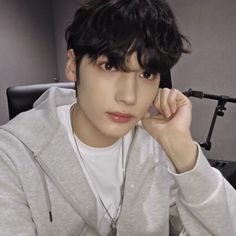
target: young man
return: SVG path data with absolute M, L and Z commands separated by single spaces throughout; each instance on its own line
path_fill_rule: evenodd
M 90 0 L 80 7 L 65 35 L 68 43 L 68 58 L 66 68 L 66 75 L 69 80 L 78 82 L 78 93 L 76 98 L 74 91 L 53 88 L 42 95 L 34 105 L 34 109 L 22 114 L 0 128 L 0 235 L 8 236 L 17 235 L 31 236 L 114 235 L 126 236 L 139 235 L 156 235 L 161 236 L 174 235 L 209 236 L 236 235 L 236 192 L 216 169 L 211 168 L 198 145 L 194 142 L 190 134 L 191 112 L 191 103 L 180 91 L 173 89 L 159 89 L 161 74 L 171 69 L 185 50 L 183 46 L 184 37 L 179 33 L 173 14 L 165 1 L 161 0 Z M 156 115 L 148 113 L 150 106 L 158 111 Z

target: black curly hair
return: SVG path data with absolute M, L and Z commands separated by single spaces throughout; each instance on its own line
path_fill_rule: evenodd
M 166 1 L 162 0 L 89 0 L 82 2 L 80 7 L 76 12 L 72 23 L 67 27 L 65 35 L 67 43 L 67 49 L 73 49 L 75 54 L 78 68 L 84 55 L 87 55 L 94 63 L 100 55 L 108 57 L 108 62 L 118 69 L 128 71 L 126 64 L 126 57 L 134 52 L 137 52 L 137 58 L 141 68 L 146 70 L 153 74 L 161 73 L 165 73 L 171 69 L 178 61 L 182 53 L 189 53 L 188 49 L 184 47 L 184 44 L 190 45 L 189 41 L 180 33 L 173 13 Z

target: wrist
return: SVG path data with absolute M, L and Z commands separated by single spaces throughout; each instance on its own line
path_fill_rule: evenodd
M 161 142 L 166 144 L 162 145 L 165 151 L 175 167 L 177 173 L 183 173 L 189 171 L 194 168 L 194 167 L 196 163 L 198 153 L 198 149 L 197 145 L 193 140 L 190 135 L 182 135 L 184 136 L 175 137 L 175 139 L 166 138 L 165 142 Z

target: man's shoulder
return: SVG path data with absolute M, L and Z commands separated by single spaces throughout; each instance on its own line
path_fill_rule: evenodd
M 51 140 L 54 135 L 60 127 L 61 122 L 58 116 L 57 107 L 62 105 L 66 105 L 74 101 L 73 92 L 60 89 L 56 88 L 52 88 L 44 93 L 35 103 L 33 109 L 21 113 L 17 116 L 8 122 L 4 125 L 0 126 L 0 141 L 5 142 L 7 137 L 12 140 L 17 139 L 19 140 L 27 146 L 42 146 Z
M 55 133 L 58 129 L 61 123 L 56 119 L 49 116 L 45 111 L 33 109 L 26 112 L 20 114 L 16 117 L 0 127 L 0 150 L 7 149 L 4 147 L 7 147 L 13 151 L 22 150 L 27 147 L 27 149 L 32 150 L 38 150 L 46 145 L 51 140 Z

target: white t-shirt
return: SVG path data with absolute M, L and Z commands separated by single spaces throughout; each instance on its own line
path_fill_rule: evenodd
M 99 195 L 110 214 L 114 218 L 116 215 L 120 200 L 120 187 L 122 183 L 123 179 L 122 158 L 122 137 L 112 145 L 104 148 L 97 148 L 91 147 L 83 143 L 75 136 L 76 141 L 80 152 L 82 156 L 83 160 L 81 158 L 78 152 L 75 142 L 74 138 L 71 124 L 70 109 L 72 105 L 65 105 L 57 108 L 57 112 L 60 120 L 67 130 L 68 136 L 73 148 L 80 163 L 90 186 L 96 198 L 97 202 L 97 225 L 100 235 L 107 235 L 110 229 L 111 219 L 107 214 L 99 198 Z M 132 137 L 132 133 L 131 131 L 124 136 L 124 163 L 126 163 L 127 154 L 131 141 Z

